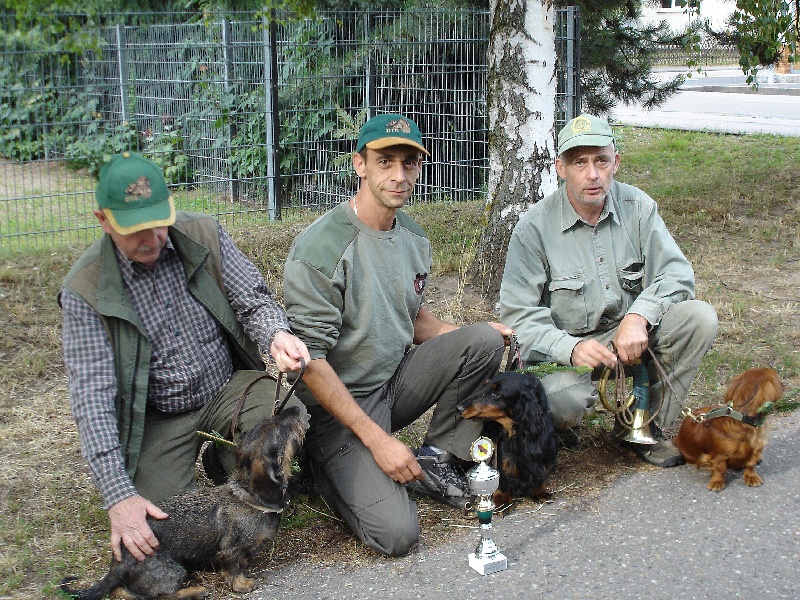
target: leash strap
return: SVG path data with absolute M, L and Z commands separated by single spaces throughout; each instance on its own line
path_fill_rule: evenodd
M 506 362 L 506 372 L 524 369 L 523 368 L 521 357 L 521 351 L 517 335 L 513 333 L 510 337 Z
M 279 374 L 277 381 L 274 414 L 276 415 L 282 411 L 289 398 L 291 397 L 302 378 L 306 369 L 306 363 L 304 359 L 300 357 L 300 362 L 301 366 L 299 374 L 290 388 L 282 401 L 280 399 L 281 377 L 282 373 Z
M 246 386 L 239 398 L 237 402 L 232 417 L 230 434 L 231 432 L 231 440 L 235 439 L 235 434 L 239 416 L 244 403 L 247 396 L 254 384 L 263 379 L 268 378 L 277 382 L 277 388 L 280 388 L 280 380 L 276 378 L 269 373 L 265 372 L 257 377 Z
M 281 382 L 283 373 L 279 373 L 277 378 L 269 373 L 265 372 L 257 377 L 247 385 L 238 399 L 232 416 L 231 425 L 231 439 L 234 439 L 239 416 L 247 396 L 254 384 L 263 379 L 270 379 L 276 382 L 275 400 L 273 416 L 278 414 L 284 407 L 289 398 L 302 378 L 306 368 L 305 360 L 300 358 L 301 367 L 300 372 L 297 378 L 282 401 L 280 399 Z

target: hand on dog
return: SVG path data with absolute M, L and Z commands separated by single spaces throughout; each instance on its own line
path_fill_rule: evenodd
M 301 340 L 289 332 L 284 330 L 279 330 L 274 336 L 270 348 L 270 353 L 278 368 L 282 372 L 297 371 L 301 369 L 300 359 L 303 358 L 307 365 L 310 361 L 310 356 L 306 346 Z
M 108 510 L 111 527 L 111 545 L 114 556 L 117 561 L 122 561 L 120 542 L 122 542 L 128 550 L 138 561 L 142 561 L 148 556 L 152 556 L 159 547 L 159 542 L 153 533 L 146 520 L 148 515 L 156 519 L 165 519 L 169 516 L 151 502 L 136 494 L 111 506 Z

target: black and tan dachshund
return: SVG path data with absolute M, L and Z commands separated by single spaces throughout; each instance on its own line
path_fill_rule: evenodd
M 124 597 L 145 599 L 158 598 L 205 598 L 209 591 L 201 586 L 182 589 L 188 571 L 214 568 L 222 571 L 230 588 L 236 592 L 248 592 L 255 588 L 255 581 L 243 574 L 253 556 L 264 544 L 273 543 L 277 533 L 282 512 L 288 502 L 287 490 L 293 456 L 300 450 L 307 427 L 297 407 L 291 407 L 265 420 L 246 434 L 238 446 L 236 467 L 227 484 L 213 488 L 197 488 L 170 498 L 158 505 L 170 516 L 164 520 L 147 519 L 160 544 L 156 554 L 139 562 L 123 546 L 121 562 L 112 559 L 108 574 L 90 588 L 79 591 L 68 589 L 66 579 L 60 588 L 75 598 L 100 600 L 113 592 Z
M 555 466 L 557 451 L 557 443 L 544 389 L 535 375 L 516 372 L 508 372 L 495 375 L 487 381 L 485 385 L 456 406 L 464 418 L 485 423 L 484 433 L 497 441 L 497 462 L 500 473 L 499 486 L 493 497 L 495 504 L 499 506 L 507 504 L 515 497 L 544 498 L 550 494 L 544 483 Z

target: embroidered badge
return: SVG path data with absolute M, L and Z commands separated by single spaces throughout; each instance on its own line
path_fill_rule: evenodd
M 125 188 L 125 202 L 133 202 L 139 200 L 150 198 L 152 192 L 149 181 L 145 176 L 141 176 L 136 182 L 132 183 Z
M 415 294 L 421 295 L 424 290 L 426 285 L 427 273 L 421 274 L 417 272 L 414 284 Z
M 408 122 L 404 119 L 397 119 L 388 122 L 386 126 L 386 133 L 400 133 L 411 134 L 411 128 Z
M 573 135 L 577 135 L 591 130 L 591 122 L 585 116 L 581 115 L 581 116 L 575 118 L 571 124 L 571 128 Z

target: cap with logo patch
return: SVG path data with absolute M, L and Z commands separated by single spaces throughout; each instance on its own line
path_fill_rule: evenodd
M 113 229 L 124 235 L 156 227 L 171 226 L 175 221 L 175 209 L 172 197 L 167 187 L 160 167 L 153 162 L 133 152 L 125 152 L 115 156 L 101 168 L 96 193 L 97 206 L 104 211 Z
M 558 137 L 558 149 L 556 153 L 560 156 L 564 152 L 575 147 L 583 146 L 598 147 L 605 147 L 614 141 L 614 134 L 608 122 L 592 115 L 583 114 L 569 121 L 560 131 Z
M 396 145 L 408 145 L 418 149 L 427 155 L 431 155 L 422 144 L 422 137 L 419 128 L 414 121 L 400 114 L 383 114 L 371 118 L 362 126 L 356 146 L 356 152 L 360 152 L 366 147 L 372 149 L 380 149 Z

